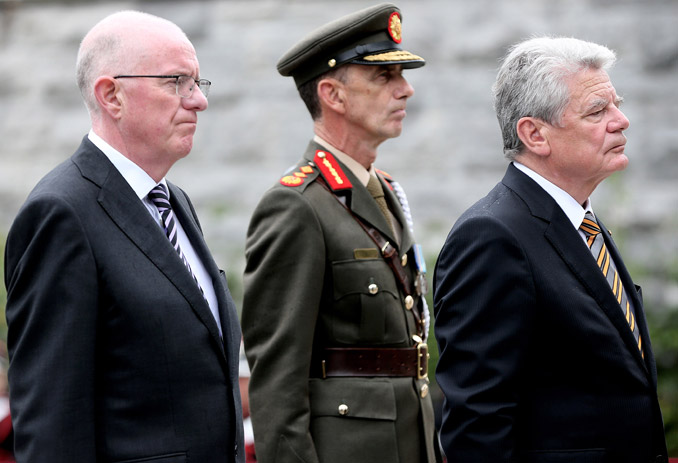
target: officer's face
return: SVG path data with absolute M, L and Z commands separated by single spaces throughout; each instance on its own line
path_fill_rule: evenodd
M 395 65 L 376 66 L 349 64 L 343 82 L 345 101 L 345 116 L 351 127 L 351 136 L 362 137 L 365 142 L 379 144 L 387 139 L 399 136 L 402 130 L 402 122 L 406 115 L 406 100 L 414 94 L 414 90 L 404 77 L 402 73 L 402 66 Z

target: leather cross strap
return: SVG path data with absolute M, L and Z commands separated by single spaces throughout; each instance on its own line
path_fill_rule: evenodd
M 420 379 L 426 378 L 428 371 L 428 356 L 427 345 L 423 342 L 412 348 L 327 348 L 322 351 L 322 358 L 319 363 L 315 363 L 310 376 L 323 378 L 332 377 L 414 377 Z
M 372 239 L 380 250 L 383 257 L 393 272 L 402 289 L 406 296 L 412 296 L 412 289 L 411 284 L 407 275 L 401 265 L 401 261 L 397 249 L 389 243 L 377 229 L 367 224 L 358 216 L 330 189 L 322 175 L 316 178 L 318 183 L 328 191 L 348 212 Z M 423 331 L 418 305 L 411 308 L 420 334 L 425 339 Z

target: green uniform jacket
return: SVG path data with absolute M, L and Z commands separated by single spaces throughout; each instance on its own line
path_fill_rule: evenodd
M 336 171 L 323 175 L 313 161 L 317 150 L 328 152 L 312 141 L 294 172 L 264 194 L 254 213 L 249 227 L 246 248 L 245 290 L 242 320 L 245 348 L 251 370 L 249 393 L 257 459 L 261 463 L 362 463 L 401 463 L 434 462 L 434 415 L 426 379 L 407 377 L 365 377 L 317 378 L 309 372 L 319 368 L 319 353 L 325 347 L 413 347 L 412 336 L 419 331 L 415 315 L 405 307 L 405 297 L 391 269 L 378 252 L 377 246 L 336 198 L 316 180 L 322 174 L 330 186 L 343 176 L 353 186 L 347 189 L 345 180 L 338 194 L 355 214 L 379 230 L 391 243 L 395 242 L 393 234 L 373 198 L 348 168 L 335 160 Z M 398 253 L 409 256 L 404 268 L 412 282 L 415 277 L 414 241 L 397 198 L 386 183 L 382 181 L 387 203 L 404 229 Z M 340 404 L 348 407 L 344 416 L 338 412 Z M 367 288 L 374 283 L 378 289 L 374 295 Z

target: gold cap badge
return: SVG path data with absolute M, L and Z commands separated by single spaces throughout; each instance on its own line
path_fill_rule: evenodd
M 398 12 L 394 12 L 389 16 L 388 28 L 388 32 L 394 42 L 398 43 L 398 44 L 402 42 L 402 29 L 401 20 L 400 16 Z

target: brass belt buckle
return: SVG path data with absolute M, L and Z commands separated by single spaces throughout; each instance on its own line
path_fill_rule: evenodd
M 417 335 L 413 335 L 412 338 L 416 342 L 417 356 L 417 379 L 428 379 L 428 361 L 429 357 L 428 348 L 427 344 Z

